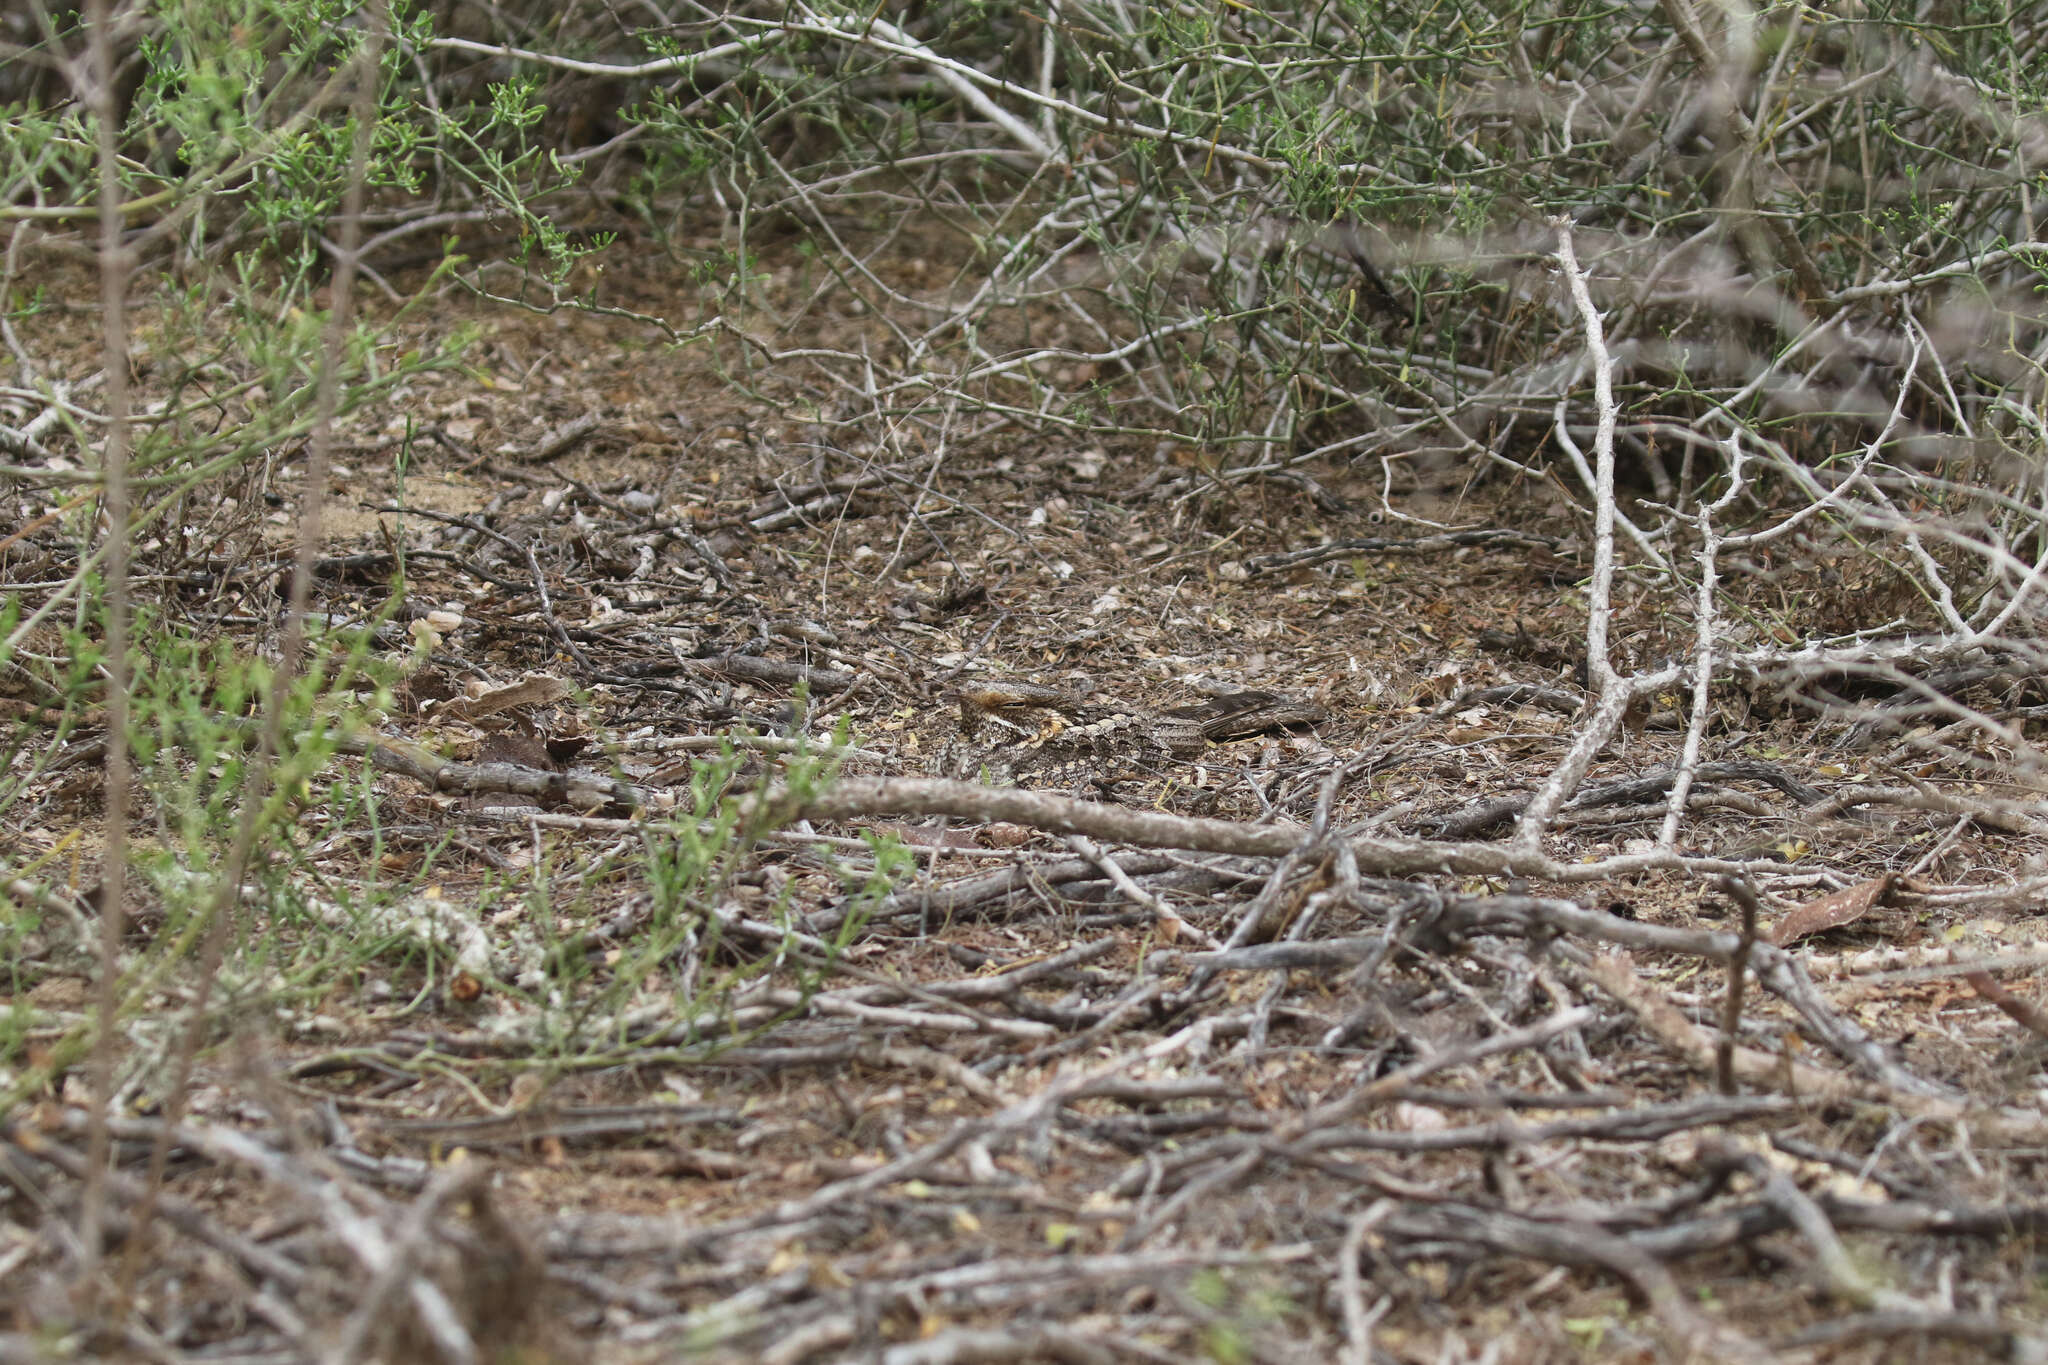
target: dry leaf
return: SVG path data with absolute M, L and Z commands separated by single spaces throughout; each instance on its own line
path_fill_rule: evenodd
M 1855 923 L 1890 893 L 1894 874 L 1886 873 L 1875 878 L 1843 889 L 1795 908 L 1779 921 L 1768 936 L 1769 941 L 1782 947 L 1814 934 Z

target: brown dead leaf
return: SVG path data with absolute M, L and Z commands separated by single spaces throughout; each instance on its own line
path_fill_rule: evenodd
M 1853 885 L 1797 907 L 1779 920 L 1769 935 L 1769 941 L 1782 947 L 1814 934 L 1855 923 L 1890 893 L 1894 874 L 1886 873 L 1876 878 Z

